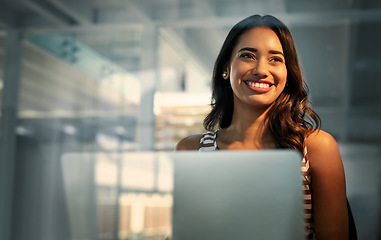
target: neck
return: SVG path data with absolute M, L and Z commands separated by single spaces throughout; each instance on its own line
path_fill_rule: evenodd
M 227 144 L 227 148 L 239 148 L 258 149 L 274 147 L 274 141 L 272 135 L 268 130 L 266 126 L 265 120 L 268 108 L 264 109 L 260 109 L 246 106 L 236 105 L 234 109 L 231 125 L 226 129 L 226 133 L 230 133 L 226 136 L 225 140 Z

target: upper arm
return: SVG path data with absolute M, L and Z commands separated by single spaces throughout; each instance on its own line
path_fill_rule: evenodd
M 348 239 L 348 218 L 346 200 L 345 177 L 344 170 L 338 146 L 334 138 L 326 132 L 320 130 L 312 134 L 307 138 L 306 143 L 308 151 L 308 157 L 310 164 L 310 168 L 312 180 L 312 186 L 313 208 L 315 231 L 318 239 Z
M 194 135 L 184 138 L 178 142 L 175 149 L 176 151 L 181 150 L 198 150 L 200 145 L 200 140 L 202 136 L 201 134 L 197 134 L 199 135 Z

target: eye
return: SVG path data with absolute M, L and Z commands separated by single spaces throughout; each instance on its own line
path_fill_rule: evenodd
M 277 62 L 282 63 L 284 62 L 283 58 L 279 57 L 272 57 L 270 60 L 270 62 L 276 62 L 279 63 Z
M 251 54 L 253 53 L 244 52 L 239 55 L 241 58 L 247 59 L 251 59 L 255 60 L 256 59 L 255 55 Z

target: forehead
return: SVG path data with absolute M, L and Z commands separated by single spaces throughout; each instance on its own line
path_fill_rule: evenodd
M 280 41 L 278 37 L 274 31 L 269 28 L 265 27 L 257 27 L 246 31 L 240 36 L 237 43 L 235 47 L 236 52 L 237 51 L 243 47 L 251 47 L 255 48 L 259 50 L 275 50 L 283 52 L 283 49 Z

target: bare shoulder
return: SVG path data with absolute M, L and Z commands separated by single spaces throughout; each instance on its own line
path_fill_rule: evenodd
M 306 140 L 306 144 L 308 151 L 321 150 L 331 150 L 337 148 L 337 143 L 333 136 L 326 132 L 322 130 L 317 130 L 309 135 Z
M 184 138 L 177 143 L 176 148 L 177 152 L 179 150 L 198 150 L 200 145 L 200 140 L 202 136 L 202 134 L 195 134 L 197 135 L 192 135 Z
M 342 162 L 338 145 L 336 141 L 333 136 L 326 132 L 322 130 L 317 130 L 308 136 L 305 142 L 307 149 L 307 155 L 311 165 L 312 170 L 314 169 L 318 169 L 321 167 L 327 167 L 327 165 L 342 165 Z

